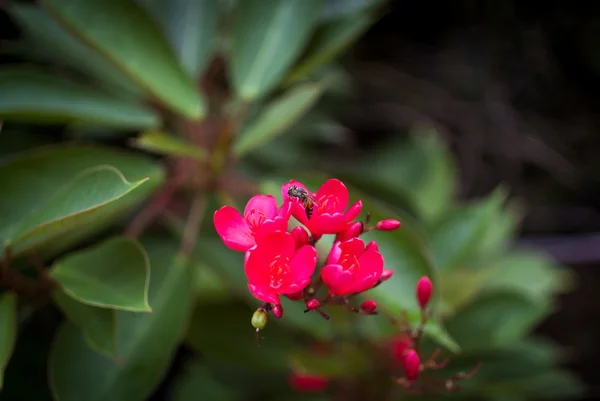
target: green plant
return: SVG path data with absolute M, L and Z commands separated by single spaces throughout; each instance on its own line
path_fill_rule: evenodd
M 336 122 L 327 116 L 328 99 L 338 98 L 342 73 L 332 61 L 379 17 L 381 1 L 253 0 L 234 1 L 134 0 L 41 0 L 41 7 L 13 2 L 7 11 L 23 31 L 24 39 L 8 49 L 21 61 L 0 68 L 0 119 L 6 120 L 0 138 L 0 228 L 2 268 L 0 302 L 0 370 L 4 378 L 0 399 L 113 400 L 147 400 L 174 368 L 167 398 L 179 401 L 204 397 L 211 400 L 290 399 L 286 379 L 291 370 L 325 376 L 340 384 L 330 391 L 351 391 L 357 401 L 396 389 L 374 352 L 398 333 L 384 316 L 357 316 L 332 310 L 329 323 L 296 303 L 284 303 L 285 317 L 268 323 L 265 342 L 256 348 L 250 318 L 258 303 L 248 292 L 242 256 L 226 249 L 210 221 L 215 210 L 224 204 L 239 205 L 258 192 L 280 195 L 280 185 L 293 177 L 315 189 L 331 174 L 343 179 L 374 221 L 394 216 L 403 222 L 401 229 L 376 238 L 394 277 L 369 293 L 381 309 L 399 317 L 404 310 L 413 324 L 420 318 L 413 287 L 421 275 L 434 278 L 436 318 L 427 324 L 425 350 L 432 351 L 436 343 L 457 354 L 440 374 L 443 378 L 482 362 L 485 368 L 466 383 L 460 397 L 523 399 L 576 392 L 577 382 L 556 367 L 557 346 L 526 335 L 549 311 L 555 294 L 563 288 L 565 273 L 540 253 L 510 249 L 519 218 L 502 189 L 471 205 L 457 203 L 454 194 L 455 176 L 453 160 L 436 134 L 423 129 L 411 138 L 339 163 L 327 162 L 314 146 L 339 141 Z M 325 357 L 305 351 L 317 342 L 330 345 Z M 173 363 L 177 350 L 187 349 L 183 368 Z M 326 250 L 334 240 L 326 235 L 317 245 Z M 109 145 L 112 141 L 126 142 L 127 150 Z

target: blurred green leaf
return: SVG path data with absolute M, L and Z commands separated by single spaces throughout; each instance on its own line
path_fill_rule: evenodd
M 501 291 L 482 294 L 471 300 L 470 304 L 462 308 L 459 312 L 446 322 L 446 327 L 451 336 L 466 350 L 481 349 L 504 345 L 516 341 L 523 336 L 550 311 L 547 304 L 543 305 L 532 303 L 529 299 L 511 292 Z
M 113 222 L 131 207 L 147 197 L 162 183 L 165 174 L 161 167 L 150 159 L 127 152 L 114 151 L 106 147 L 72 146 L 50 146 L 16 155 L 3 161 L 0 165 L 0 174 L 3 178 L 0 182 L 0 210 L 11 210 L 10 214 L 0 215 L 0 240 L 5 244 L 16 238 L 17 230 L 31 229 L 26 234 L 41 234 L 11 246 L 13 256 L 17 256 L 35 246 L 41 257 L 42 250 L 51 254 L 49 247 L 56 244 L 71 245 Z M 132 188 L 130 184 L 123 184 L 122 177 L 126 177 L 134 182 L 147 180 L 147 184 Z M 34 214 L 50 220 L 36 221 L 31 219 Z M 86 176 L 99 181 L 85 181 Z M 32 225 L 46 223 L 38 228 Z M 49 210 L 46 205 L 56 205 Z M 82 176 L 82 170 L 88 171 Z M 0 248 L 0 255 L 5 251 Z
M 205 113 L 205 105 L 193 82 L 180 66 L 172 49 L 158 27 L 137 3 L 133 0 L 88 0 L 84 2 L 74 2 L 70 0 L 43 0 L 42 4 L 67 28 L 110 60 L 135 82 L 176 111 L 192 119 L 201 119 Z M 105 29 L 109 22 L 111 29 Z
M 308 83 L 297 86 L 291 89 L 268 105 L 254 122 L 241 133 L 234 146 L 234 151 L 237 157 L 241 157 L 248 152 L 266 143 L 283 132 L 305 114 L 308 110 L 319 98 L 323 92 L 323 85 L 315 83 Z
M 318 29 L 313 40 L 307 50 L 305 55 L 298 65 L 290 72 L 285 81 L 287 83 L 294 82 L 307 76 L 315 70 L 332 60 L 345 50 L 363 33 L 376 21 L 375 16 L 365 13 L 360 14 L 343 20 L 331 22 Z
M 352 14 L 356 14 L 368 8 L 371 8 L 383 3 L 386 0 L 327 0 L 324 4 L 324 6 L 321 12 L 320 19 L 328 21 L 329 20 L 337 19 L 351 16 Z
M 95 350 L 106 355 L 116 361 L 118 359 L 117 338 L 116 315 L 115 310 L 95 307 L 79 302 L 61 290 L 57 290 L 54 294 L 54 301 L 69 320 L 79 327 L 84 335 L 88 345 Z
M 192 400 L 201 401 L 240 401 L 244 399 L 244 394 L 218 381 L 214 376 L 210 369 L 201 361 L 194 360 L 186 366 L 184 372 L 176 379 L 169 401 L 188 401 Z
M 11 292 L 6 292 L 0 295 L 0 391 L 3 387 L 3 382 L 4 372 L 13 352 L 15 342 L 17 333 L 16 318 L 17 298 L 15 294 Z
M 64 292 L 76 300 L 88 305 L 102 308 L 117 309 L 136 312 L 153 312 L 148 302 L 148 289 L 150 277 L 150 268 L 147 254 L 137 241 L 123 237 L 113 237 L 93 247 L 71 253 L 55 262 L 50 275 L 62 288 Z
M 116 67 L 95 51 L 67 31 L 42 9 L 36 6 L 20 3 L 13 3 L 8 8 L 9 13 L 23 29 L 28 38 L 38 46 L 43 44 L 46 49 L 52 49 L 53 54 L 58 60 L 72 68 L 82 71 L 98 79 L 101 83 L 109 84 L 137 95 L 141 94 L 140 89 Z M 114 93 L 123 92 L 119 90 Z
M 239 96 L 246 101 L 251 101 L 264 95 L 274 88 L 299 55 L 308 39 L 319 11 L 320 2 L 316 0 L 290 0 L 286 1 L 270 0 L 246 0 L 237 4 L 235 16 L 235 24 L 233 30 L 231 54 L 231 74 L 234 86 Z
M 61 77 L 48 75 L 40 70 L 27 67 L 5 67 L 0 70 L 0 117 L 9 120 L 24 120 L 30 122 L 74 123 L 109 126 L 124 129 L 141 129 L 150 128 L 158 125 L 160 121 L 158 117 L 152 110 L 141 105 L 114 96 L 96 88 L 84 86 Z
M 149 299 L 153 307 L 153 314 L 143 314 L 121 311 L 117 312 L 118 342 L 119 352 L 123 362 L 119 365 L 89 348 L 82 333 L 74 324 L 67 322 L 59 328 L 51 351 L 49 363 L 49 381 L 55 399 L 66 401 L 141 401 L 148 398 L 159 382 L 163 379 L 179 342 L 183 336 L 191 305 L 191 277 L 187 261 L 177 256 L 178 244 L 160 236 L 141 240 L 151 259 L 151 281 Z
M 449 271 L 444 271 L 440 272 L 440 279 L 438 285 L 441 302 L 441 308 L 440 313 L 444 316 L 453 314 L 472 299 L 484 287 L 486 283 L 494 274 L 490 269 L 482 269 L 476 270 L 464 268 L 456 268 Z
M 182 65 L 189 75 L 194 77 L 203 71 L 212 54 L 220 16 L 224 6 L 222 1 L 206 0 L 140 0 L 162 25 L 167 37 L 177 52 Z
M 163 155 L 179 157 L 190 157 L 202 162 L 206 159 L 207 153 L 204 149 L 198 147 L 182 139 L 161 131 L 153 131 L 155 130 L 142 133 L 139 137 L 133 140 L 133 146 L 145 150 Z
M 220 302 L 212 304 L 205 303 L 197 305 L 191 320 L 187 337 L 187 342 L 196 350 L 200 352 L 205 360 L 264 370 L 276 370 L 287 369 L 289 363 L 287 354 L 294 350 L 295 346 L 289 335 L 285 332 L 281 326 L 272 321 L 258 335 L 266 337 L 259 340 L 261 345 L 257 347 L 256 333 L 251 324 L 251 319 L 255 310 L 243 302 L 232 302 L 224 303 Z

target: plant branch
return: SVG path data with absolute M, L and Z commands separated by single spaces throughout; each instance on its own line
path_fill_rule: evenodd
M 180 249 L 180 253 L 183 255 L 188 256 L 194 251 L 196 244 L 198 232 L 200 229 L 207 205 L 207 199 L 203 191 L 198 191 L 195 195 L 188 214 L 188 218 L 183 231 Z

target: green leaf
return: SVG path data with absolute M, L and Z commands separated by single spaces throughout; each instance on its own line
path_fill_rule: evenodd
M 179 157 L 188 157 L 193 158 L 199 161 L 203 161 L 207 158 L 207 153 L 204 149 L 196 147 L 195 145 L 172 135 L 159 131 L 148 131 L 143 133 L 133 141 L 133 146 L 145 150 L 163 155 Z
M 5 67 L 0 70 L 0 117 L 9 120 L 23 120 L 29 122 L 76 123 L 94 125 L 101 125 L 125 129 L 144 129 L 154 127 L 160 123 L 158 116 L 151 110 L 141 105 L 115 96 L 98 89 L 82 85 L 61 77 L 48 75 L 40 70 L 27 67 Z
M 165 174 L 161 167 L 150 159 L 126 152 L 121 152 L 100 147 L 78 146 L 49 146 L 20 154 L 4 160 L 0 167 L 0 194 L 0 210 L 11 210 L 9 214 L 0 214 L 0 241 L 4 244 L 10 244 L 13 256 L 17 256 L 35 247 L 51 254 L 55 244 L 72 245 L 112 223 L 131 207 L 147 197 L 163 182 Z M 29 239 L 16 243 L 19 237 Z M 123 181 L 124 177 L 132 181 Z
M 482 294 L 472 300 L 469 305 L 460 310 L 453 318 L 446 323 L 446 327 L 451 336 L 466 350 L 482 349 L 510 344 L 525 335 L 537 323 L 549 313 L 549 305 L 536 304 L 524 297 L 507 291 Z
M 354 14 L 356 14 L 366 9 L 374 7 L 384 2 L 381 0 L 327 0 L 325 3 L 320 16 L 320 20 L 331 20 L 348 17 Z
M 480 269 L 456 268 L 449 271 L 444 271 L 440 272 L 440 279 L 438 285 L 441 302 L 441 308 L 440 313 L 444 316 L 453 314 L 467 303 L 483 289 L 486 284 L 495 273 L 490 269 Z
M 194 83 L 178 63 L 176 56 L 165 38 L 147 13 L 133 0 L 88 0 L 84 2 L 74 2 L 70 0 L 43 0 L 42 3 L 57 20 L 112 62 L 135 82 L 172 109 L 192 119 L 201 119 L 205 113 L 204 101 L 196 90 Z M 110 21 L 110 29 L 106 29 L 108 21 Z
M 190 76 L 195 77 L 204 70 L 212 54 L 220 16 L 224 5 L 222 1 L 206 0 L 142 0 L 142 2 L 162 25 L 167 37 L 177 52 L 182 65 Z
M 8 12 L 17 22 L 31 41 L 52 50 L 55 57 L 68 66 L 86 73 L 103 83 L 112 85 L 136 95 L 141 94 L 140 89 L 116 67 L 99 54 L 77 38 L 73 36 L 68 32 L 41 8 L 21 3 L 13 3 L 8 8 Z
M 362 34 L 375 22 L 375 18 L 372 14 L 363 13 L 343 20 L 332 22 L 318 29 L 314 38 L 301 61 L 290 73 L 285 80 L 286 83 L 291 83 L 306 77 L 318 68 L 331 61 L 344 51 Z
M 309 83 L 301 85 L 291 89 L 268 105 L 254 122 L 241 133 L 234 146 L 234 151 L 237 157 L 241 157 L 248 152 L 264 144 L 283 132 L 305 114 L 312 105 L 316 102 L 323 92 L 324 87 L 320 84 Z
M 16 326 L 16 310 L 17 306 L 16 295 L 11 292 L 6 292 L 0 295 L 0 390 L 3 388 L 3 382 L 4 372 L 12 354 L 16 340 L 17 331 Z
M 152 280 L 149 293 L 149 300 L 154 309 L 152 314 L 143 314 L 121 311 L 117 311 L 118 343 L 119 353 L 123 361 L 118 367 L 114 362 L 92 350 L 87 344 L 81 331 L 73 324 L 68 322 L 59 328 L 50 354 L 49 365 L 49 383 L 55 399 L 63 401 L 142 401 L 147 399 L 165 375 L 184 332 L 191 305 L 191 281 L 190 270 L 185 260 L 177 256 L 178 244 L 165 238 L 156 237 L 141 240 L 151 259 Z
M 174 401 L 187 401 L 191 400 L 202 401 L 240 401 L 244 399 L 244 394 L 236 388 L 229 387 L 216 379 L 211 371 L 206 364 L 195 360 L 186 366 L 184 372 L 177 378 L 173 387 L 172 394 L 169 400 Z
M 115 360 L 118 360 L 117 337 L 116 314 L 114 310 L 89 306 L 74 299 L 60 290 L 54 292 L 54 301 L 70 321 L 77 325 L 84 335 L 87 343 L 90 347 L 98 352 L 102 353 Z
M 50 274 L 55 281 L 61 286 L 64 292 L 78 301 L 92 306 L 138 312 L 152 312 L 148 300 L 148 289 L 150 277 L 150 268 L 147 254 L 137 241 L 123 237 L 113 237 L 96 246 L 69 254 L 55 263 Z
M 234 86 L 239 96 L 246 101 L 251 101 L 264 95 L 274 88 L 299 55 L 309 37 L 315 20 L 318 14 L 320 2 L 316 0 L 290 0 L 286 1 L 272 0 L 245 0 L 237 5 L 232 39 L 231 64 L 231 74 Z
M 206 361 L 224 363 L 252 368 L 256 370 L 279 370 L 288 368 L 288 353 L 294 350 L 295 346 L 290 337 L 279 324 L 271 320 L 260 334 L 266 337 L 260 341 L 260 347 L 257 346 L 255 329 L 251 326 L 251 317 L 256 309 L 240 301 L 223 303 L 203 304 L 197 305 L 190 322 L 189 330 L 186 336 L 188 344 L 201 353 Z

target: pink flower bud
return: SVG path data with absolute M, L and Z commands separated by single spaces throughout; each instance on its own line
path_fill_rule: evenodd
M 304 228 L 299 226 L 297 227 L 296 227 L 290 232 L 295 241 L 296 245 L 296 249 L 298 249 L 303 246 L 308 244 L 309 238 L 308 234 Z
M 373 300 L 367 300 L 361 304 L 360 308 L 367 313 L 373 313 L 376 309 L 377 305 L 375 301 Z
M 343 242 L 348 240 L 352 238 L 358 237 L 363 233 L 364 226 L 362 222 L 353 222 L 347 226 L 346 230 L 336 235 L 336 241 L 340 241 Z
M 318 308 L 319 306 L 319 301 L 316 299 L 310 299 L 306 304 L 307 309 L 309 310 L 313 310 Z
M 421 308 L 421 309 L 425 309 L 431 297 L 433 288 L 432 287 L 432 282 L 427 276 L 423 276 L 418 282 L 416 288 L 416 293 L 417 299 Z
M 394 270 L 392 269 L 384 269 L 380 278 L 381 281 L 385 281 L 391 278 L 394 273 Z
M 303 293 L 302 291 L 298 291 L 298 292 L 290 294 L 285 294 L 285 296 L 289 299 L 293 301 L 297 301 L 303 298 Z
M 411 349 L 406 354 L 404 358 L 404 367 L 406 379 L 411 382 L 416 380 L 418 377 L 420 369 L 420 359 L 416 351 Z
M 400 221 L 393 219 L 387 219 L 385 220 L 380 221 L 375 225 L 376 230 L 383 231 L 391 231 L 395 230 L 400 227 L 401 223 Z
M 281 304 L 275 304 L 272 306 L 272 310 L 275 317 L 279 319 L 280 318 L 282 317 L 283 313 L 283 309 Z
M 410 336 L 398 336 L 392 338 L 389 343 L 390 351 L 393 361 L 396 366 L 403 366 L 406 354 L 409 349 L 413 346 L 413 342 Z

